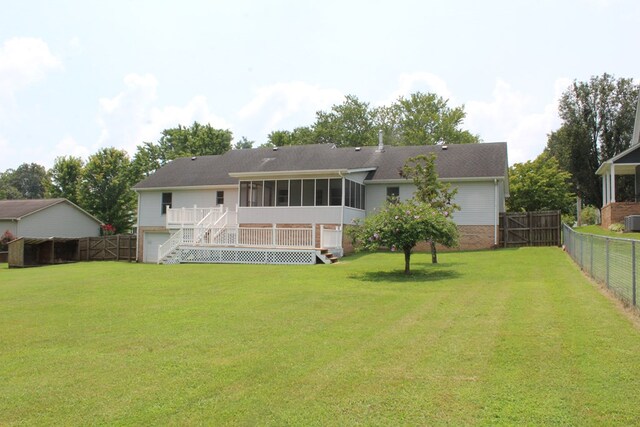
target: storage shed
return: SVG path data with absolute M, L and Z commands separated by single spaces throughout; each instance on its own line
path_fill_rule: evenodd
M 53 238 L 19 238 L 9 242 L 9 249 L 8 264 L 9 268 L 38 266 L 43 265 L 58 264 L 76 261 L 78 260 L 78 245 L 79 239 L 75 238 Z

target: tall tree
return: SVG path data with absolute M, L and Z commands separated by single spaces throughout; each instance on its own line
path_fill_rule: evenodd
M 401 176 L 407 179 L 411 179 L 416 187 L 416 191 L 414 194 L 415 199 L 422 203 L 430 205 L 443 216 L 450 218 L 454 212 L 460 208 L 453 200 L 457 193 L 457 189 L 452 189 L 451 184 L 442 181 L 438 179 L 435 162 L 436 157 L 433 153 L 428 156 L 421 155 L 407 159 L 400 172 Z M 437 241 L 426 238 L 430 245 L 432 258 L 432 263 L 437 263 L 437 252 L 436 245 Z
M 110 148 L 105 148 L 90 156 L 84 168 L 80 188 L 80 199 L 82 207 L 107 224 L 113 225 L 117 233 L 129 232 L 133 223 L 135 208 L 135 194 L 131 188 L 134 183 L 131 178 L 130 161 L 126 151 Z
M 410 274 L 410 261 L 412 252 L 417 243 L 426 239 L 438 242 L 449 247 L 456 245 L 458 234 L 458 230 L 452 219 L 444 216 L 430 205 L 410 199 L 404 202 L 393 203 L 389 202 L 378 212 L 365 218 L 363 223 L 349 229 L 357 250 L 376 250 L 382 247 L 400 250 L 404 253 L 405 266 L 404 273 Z
M 466 115 L 463 107 L 452 108 L 448 106 L 448 101 L 443 98 L 432 93 L 415 92 L 408 97 L 400 97 L 392 107 L 396 113 L 392 115 L 399 121 L 396 127 L 399 132 L 399 142 L 404 145 L 434 145 L 440 142 L 451 144 L 472 143 L 480 142 L 478 136 L 460 128 Z
M 13 169 L 9 169 L 4 172 L 0 173 L 0 200 L 4 200 L 8 199 L 10 200 L 15 199 L 19 199 L 23 198 L 21 194 L 13 184 L 11 180 L 14 171 Z
M 34 163 L 24 163 L 14 170 L 8 170 L 3 174 L 2 181 L 2 189 L 0 189 L 0 193 L 4 193 L 5 198 L 10 199 L 40 199 L 44 197 L 48 179 L 46 169 L 41 165 Z
M 67 199 L 76 204 L 80 204 L 79 197 L 79 190 L 84 163 L 81 158 L 72 156 L 56 157 L 53 167 L 49 171 L 50 181 L 47 187 L 47 196 L 57 198 L 62 197 Z
M 360 146 L 375 145 L 377 142 L 377 130 L 374 124 L 374 111 L 370 108 L 369 104 L 361 101 L 355 96 L 351 95 L 347 95 L 343 103 L 332 106 L 330 112 L 318 111 L 316 114 L 316 120 L 313 126 L 315 140 L 319 143 L 332 143 L 338 146 Z
M 509 178 L 510 196 L 507 200 L 507 207 L 509 211 L 561 210 L 565 215 L 574 211 L 575 198 L 571 191 L 571 174 L 561 169 L 558 160 L 547 153 L 543 153 L 533 161 L 528 161 L 524 163 L 517 163 L 509 168 Z
M 189 127 L 180 125 L 176 128 L 165 129 L 157 143 L 145 142 L 137 147 L 137 151 L 134 157 L 134 169 L 138 177 L 143 177 L 153 172 L 159 167 L 176 158 L 183 157 L 224 154 L 232 148 L 231 143 L 233 136 L 231 131 L 213 128 L 210 124 L 202 125 L 196 122 Z
M 382 129 L 385 145 L 433 145 L 441 141 L 452 144 L 479 142 L 479 137 L 461 128 L 465 115 L 463 106 L 452 108 L 448 106 L 448 101 L 434 94 L 417 92 L 407 97 L 401 97 L 389 106 L 371 107 L 369 103 L 361 101 L 355 95 L 347 95 L 342 103 L 333 105 L 329 111 L 316 111 L 316 121 L 309 127 L 296 128 L 293 132 L 285 131 L 275 131 L 270 134 L 267 146 L 277 146 L 319 143 L 332 143 L 338 146 L 369 146 L 378 144 L 378 131 Z
M 244 136 L 242 137 L 241 137 L 239 141 L 235 143 L 233 149 L 237 150 L 240 149 L 249 149 L 253 148 L 254 141 L 248 139 L 248 138 Z
M 602 198 L 601 186 L 595 172 L 601 163 L 628 148 L 632 135 L 636 104 L 638 98 L 639 86 L 634 84 L 632 79 L 621 78 L 617 79 L 606 73 L 601 76 L 595 76 L 585 82 L 575 81 L 562 95 L 559 104 L 559 115 L 563 122 L 560 128 L 549 135 L 546 151 L 558 159 L 561 167 L 572 174 L 573 191 L 578 193 L 587 204 L 600 205 Z M 633 198 L 633 188 L 629 181 L 621 179 L 617 181 L 619 188 L 617 192 L 623 200 Z

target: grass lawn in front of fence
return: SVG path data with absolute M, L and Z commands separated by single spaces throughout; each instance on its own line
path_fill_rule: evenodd
M 26 269 L 0 269 L 0 425 L 171 424 L 262 424 L 279 425 L 420 424 L 531 424 L 603 425 L 636 423 L 640 416 L 637 393 L 640 388 L 640 333 L 609 299 L 603 297 L 559 248 L 525 248 L 481 252 L 441 253 L 439 265 L 429 264 L 430 254 L 413 255 L 414 276 L 404 277 L 402 254 L 381 253 L 349 257 L 336 265 L 296 266 L 235 265 L 146 265 L 110 262 L 97 262 Z
M 581 233 L 598 235 L 608 237 L 622 238 L 640 240 L 640 232 L 633 232 L 623 233 L 611 231 L 607 229 L 603 228 L 599 225 L 588 225 L 590 226 L 573 227 L 574 230 Z

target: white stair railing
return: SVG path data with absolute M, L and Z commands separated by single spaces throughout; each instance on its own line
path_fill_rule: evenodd
M 184 234 L 182 229 L 177 230 L 166 242 L 159 246 L 158 251 L 158 256 L 157 263 L 159 264 L 163 262 L 165 257 L 167 256 L 180 245 L 183 241 Z

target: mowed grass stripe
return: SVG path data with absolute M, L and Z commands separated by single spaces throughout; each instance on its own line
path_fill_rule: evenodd
M 640 386 L 640 333 L 584 276 L 558 248 L 525 249 L 441 254 L 439 265 L 430 265 L 428 254 L 414 254 L 414 276 L 401 275 L 402 255 L 386 253 L 354 256 L 332 266 L 189 265 L 163 266 L 97 262 L 23 270 L 0 270 L 0 424 L 292 424 L 296 425 L 393 424 L 633 424 L 640 413 L 633 401 Z

